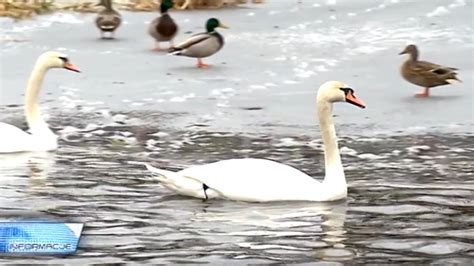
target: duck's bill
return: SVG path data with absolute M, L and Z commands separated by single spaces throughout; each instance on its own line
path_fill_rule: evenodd
M 364 108 L 366 107 L 364 103 L 359 99 L 354 96 L 355 95 L 348 93 L 350 94 L 347 94 L 346 98 L 346 102 L 347 102 L 356 106 L 361 107 L 359 108 Z
M 77 72 L 81 72 L 76 66 L 72 64 L 67 62 L 67 63 L 64 64 L 64 68 L 71 71 Z
M 226 25 L 221 23 L 220 22 L 218 27 L 227 29 L 230 28 Z

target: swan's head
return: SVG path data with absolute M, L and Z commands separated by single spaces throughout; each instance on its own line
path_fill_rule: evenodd
M 71 71 L 80 72 L 80 70 L 69 61 L 68 57 L 64 54 L 58 52 L 50 51 L 42 54 L 38 59 L 38 63 L 48 68 L 64 68 Z
M 365 108 L 365 104 L 361 100 L 356 97 L 353 89 L 345 83 L 337 81 L 328 81 L 319 88 L 317 97 L 318 101 L 335 102 L 346 102 L 357 106 L 361 108 Z

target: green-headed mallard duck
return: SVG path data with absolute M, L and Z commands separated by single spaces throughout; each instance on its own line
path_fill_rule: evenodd
M 456 77 L 457 73 L 455 72 L 458 68 L 446 67 L 424 61 L 418 61 L 419 52 L 416 45 L 411 44 L 398 54 L 409 54 L 408 60 L 401 65 L 401 75 L 408 81 L 416 85 L 424 87 L 422 92 L 415 95 L 417 97 L 429 97 L 429 88 L 444 85 L 457 83 L 461 81 Z
M 112 8 L 112 0 L 100 0 L 99 4 L 97 4 L 105 7 L 105 9 L 99 12 L 96 19 L 96 24 L 99 29 L 101 33 L 101 38 L 105 38 L 104 33 L 106 32 L 110 32 L 110 38 L 114 38 L 114 31 L 120 26 L 121 22 L 121 16 L 117 11 Z
M 224 39 L 215 29 L 218 27 L 225 28 L 229 28 L 222 24 L 218 19 L 214 18 L 209 18 L 206 23 L 206 32 L 196 34 L 190 37 L 190 38 L 174 47 L 170 48 L 169 53 L 175 55 L 186 56 L 190 57 L 197 58 L 197 67 L 202 68 L 208 67 L 209 65 L 203 63 L 201 59 L 210 56 L 214 54 L 222 48 L 224 44 Z
M 168 10 L 173 7 L 173 0 L 165 0 L 161 2 L 160 8 L 161 16 L 153 20 L 150 25 L 149 29 L 149 33 L 156 41 L 156 46 L 154 50 L 160 51 L 160 42 L 170 42 L 171 47 L 173 44 L 173 39 L 176 35 L 178 31 L 178 27 L 177 25 L 168 13 Z

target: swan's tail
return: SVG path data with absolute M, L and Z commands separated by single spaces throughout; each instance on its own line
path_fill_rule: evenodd
M 170 183 L 170 178 L 171 178 L 177 174 L 171 171 L 161 169 L 154 167 L 147 163 L 144 163 L 144 164 L 147 169 L 148 170 L 154 174 L 154 178 L 163 183 Z
M 179 194 L 203 199 L 210 197 L 215 197 L 214 192 L 209 189 L 206 196 L 206 189 L 201 182 L 192 178 L 187 177 L 183 176 L 178 173 L 166 170 L 161 169 L 154 167 L 147 163 L 142 163 L 149 171 L 153 173 L 153 178 L 157 180 L 165 187 Z

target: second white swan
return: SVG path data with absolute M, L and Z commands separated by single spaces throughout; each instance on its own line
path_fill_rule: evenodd
M 317 110 L 324 147 L 325 167 L 325 179 L 321 182 L 293 167 L 268 160 L 247 158 L 243 159 L 232 159 L 199 166 L 195 166 L 176 172 L 156 168 L 146 164 L 145 165 L 165 187 L 179 194 L 203 199 L 218 198 L 242 201 L 258 202 L 281 201 L 333 201 L 347 197 L 347 185 L 338 147 L 335 129 L 332 119 L 332 102 L 346 102 L 365 109 L 364 103 L 355 96 L 352 88 L 342 82 L 334 81 L 325 82 L 319 89 L 317 96 Z
M 38 95 L 46 72 L 51 68 L 62 68 L 77 72 L 81 72 L 74 65 L 70 63 L 66 55 L 56 52 L 46 52 L 39 56 L 29 78 L 25 96 L 25 113 L 27 122 L 30 132 L 26 132 L 12 125 L 0 122 L 0 153 L 26 152 L 29 151 L 44 151 L 55 150 L 57 147 L 57 136 L 51 130 L 41 116 L 38 101 Z

